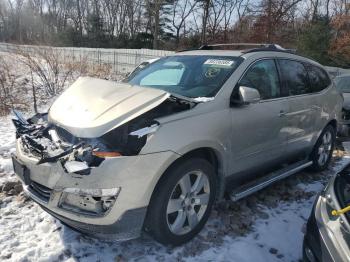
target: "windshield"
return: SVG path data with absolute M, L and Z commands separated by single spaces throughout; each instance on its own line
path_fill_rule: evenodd
M 335 82 L 337 90 L 340 92 L 346 93 L 350 93 L 350 76 L 346 76 L 348 77 L 339 77 L 335 78 L 334 82 Z
M 237 67 L 240 60 L 238 57 L 222 56 L 189 56 L 172 56 L 163 58 L 147 66 L 129 77 L 126 81 L 133 85 L 156 88 L 175 94 L 191 98 L 204 97 L 211 97 L 215 96 L 225 82 Z

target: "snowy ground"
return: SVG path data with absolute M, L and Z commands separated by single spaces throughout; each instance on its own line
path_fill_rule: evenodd
M 88 238 L 71 230 L 41 210 L 39 206 L 26 198 L 22 194 L 15 196 L 7 196 L 0 192 L 0 261 L 7 261 L 151 261 L 155 260 L 168 261 L 264 261 L 297 261 L 301 259 L 302 241 L 303 236 L 302 228 L 309 215 L 315 195 L 322 189 L 328 178 L 349 161 L 347 154 L 339 151 L 329 171 L 318 174 L 310 174 L 303 172 L 238 202 L 227 201 L 217 204 L 205 229 L 191 242 L 181 247 L 175 248 L 163 247 L 147 236 L 140 239 L 121 243 L 103 242 Z M 13 174 L 10 158 L 10 153 L 14 151 L 14 129 L 10 122 L 10 117 L 0 118 L 0 185 L 9 180 L 17 180 Z

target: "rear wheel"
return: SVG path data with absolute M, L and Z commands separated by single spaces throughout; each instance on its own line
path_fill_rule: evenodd
M 334 147 L 335 141 L 335 132 L 334 128 L 330 125 L 328 125 L 323 131 L 320 136 L 316 144 L 310 157 L 310 159 L 313 163 L 311 167 L 309 168 L 313 171 L 321 171 L 325 170 L 328 166 L 331 159 Z
M 212 166 L 207 160 L 197 158 L 195 159 L 188 159 L 183 162 L 177 164 L 167 172 L 160 182 L 152 199 L 149 208 L 146 221 L 146 228 L 157 241 L 164 244 L 179 245 L 188 241 L 194 237 L 204 226 L 208 218 L 215 198 L 216 188 L 215 174 Z

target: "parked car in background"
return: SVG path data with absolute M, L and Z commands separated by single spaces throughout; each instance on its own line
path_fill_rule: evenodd
M 340 75 L 342 76 L 337 76 L 334 80 L 336 87 L 337 90 L 343 95 L 344 99 L 342 111 L 342 116 L 340 121 L 339 122 L 338 133 L 342 136 L 348 136 L 349 134 L 350 120 L 350 75 Z
M 14 121 L 17 131 L 17 154 L 13 156 L 14 170 L 24 184 L 24 188 L 28 195 L 48 212 L 66 224 L 84 233 L 99 237 L 126 239 L 134 238 L 140 235 L 143 229 L 163 244 L 179 245 L 193 238 L 205 225 L 215 200 L 223 198 L 226 192 L 234 201 L 240 199 L 307 167 L 315 171 L 326 169 L 332 157 L 338 118 L 341 112 L 342 98 L 335 88 L 327 73 L 320 64 L 275 45 L 254 45 L 244 50 L 216 50 L 227 45 L 211 45 L 161 58 L 132 74 L 122 83 L 90 78 L 80 78 L 55 101 L 47 114 L 40 114 L 28 119 L 19 116 Z
M 128 74 L 128 77 L 130 77 L 146 67 L 147 66 L 157 61 L 158 60 L 160 59 L 158 58 L 154 58 L 149 60 L 148 60 L 140 63 L 136 68 L 135 66 L 135 69 Z
M 350 165 L 347 165 L 344 169 L 333 177 L 325 188 L 316 199 L 309 219 L 307 223 L 303 247 L 303 257 L 305 262 L 333 262 L 350 261 L 350 205 Z

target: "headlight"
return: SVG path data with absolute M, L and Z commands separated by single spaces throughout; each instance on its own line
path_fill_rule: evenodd
M 77 213 L 89 215 L 94 216 L 103 216 L 111 209 L 115 202 L 120 192 L 121 188 L 119 186 L 118 188 L 104 189 L 91 189 L 69 188 L 64 189 L 59 203 L 59 207 L 63 209 Z

